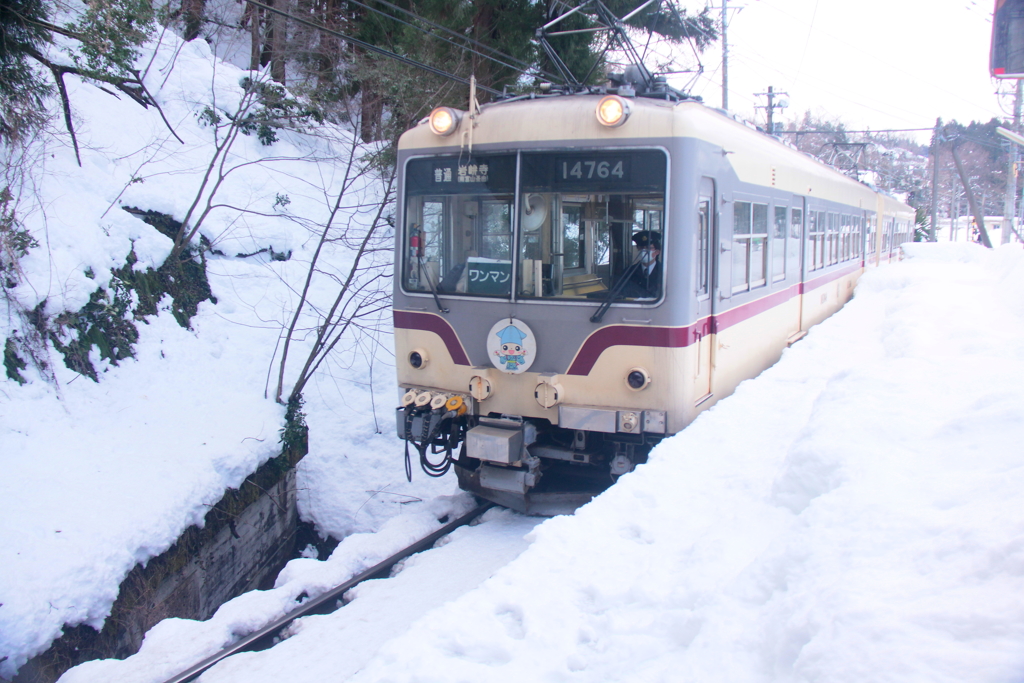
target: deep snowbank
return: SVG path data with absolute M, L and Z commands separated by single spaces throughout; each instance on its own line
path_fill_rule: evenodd
M 352 681 L 611 681 L 1010 681 L 1024 676 L 1024 427 L 1024 256 L 1018 246 L 989 252 L 972 245 L 907 245 L 911 260 L 866 274 L 852 303 L 787 352 L 778 364 L 654 451 L 652 460 L 572 517 L 556 518 L 537 529 L 533 546 L 484 586 L 424 618 L 408 635 L 394 640 Z M 261 680 L 254 669 L 225 681 Z
M 1024 495 L 1024 252 L 1015 246 L 990 252 L 974 245 L 905 245 L 911 259 L 864 275 L 853 302 L 785 353 L 781 361 L 655 450 L 651 460 L 573 516 L 550 519 L 528 536 L 532 546 L 480 587 L 422 617 L 399 636 L 390 622 L 365 618 L 355 633 L 348 618 L 315 618 L 296 626 L 287 646 L 228 660 L 201 677 L 215 683 L 298 681 L 339 680 L 333 654 L 385 642 L 350 681 L 864 681 L 1014 681 L 1024 674 L 1024 528 L 1019 515 Z M 208 624 L 165 622 L 151 632 L 140 654 L 127 660 L 88 663 L 70 671 L 61 683 L 107 681 L 157 682 L 197 660 L 181 653 L 208 652 L 229 623 L 257 623 L 277 601 L 350 559 L 355 545 L 342 545 L 329 562 L 295 561 L 272 592 L 242 596 Z M 398 518 L 379 535 L 352 538 L 364 553 L 392 541 Z M 400 581 L 374 584 L 374 600 L 405 599 Z

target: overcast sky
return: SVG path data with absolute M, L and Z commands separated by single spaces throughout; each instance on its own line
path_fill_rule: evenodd
M 790 108 L 781 113 L 783 120 L 801 117 L 806 110 L 837 117 L 856 129 L 920 128 L 933 126 L 937 117 L 965 122 L 1012 114 L 1010 98 L 1003 98 L 1004 112 L 995 93 L 1001 84 L 987 75 L 993 0 L 730 0 L 729 44 L 729 109 L 749 118 L 755 117 L 754 104 L 764 104 L 766 99 L 753 96 L 771 87 L 789 93 Z M 721 107 L 721 44 L 717 44 L 702 56 L 705 73 L 691 90 L 709 104 Z M 681 4 L 699 10 L 703 3 L 691 0 Z M 756 122 L 764 123 L 764 110 L 756 110 Z M 928 132 L 917 138 L 927 143 Z M 1001 89 L 1010 90 L 1010 82 L 1004 82 Z

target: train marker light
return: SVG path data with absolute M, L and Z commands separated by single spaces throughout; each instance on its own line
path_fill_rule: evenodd
M 411 366 L 416 369 L 422 369 L 428 364 L 429 358 L 426 352 L 421 349 L 416 349 L 409 353 L 408 359 Z
M 472 397 L 478 401 L 486 400 L 492 394 L 492 386 L 490 381 L 486 378 L 479 375 L 474 375 L 471 379 L 469 385 L 469 391 Z
M 447 136 L 453 133 L 457 128 L 461 119 L 461 113 L 456 110 L 449 107 L 438 107 L 433 110 L 429 116 L 429 125 L 432 132 L 440 136 Z
M 642 368 L 632 368 L 628 373 L 626 377 L 626 383 L 632 390 L 639 391 L 647 387 L 647 385 L 651 382 L 651 378 L 648 372 Z
M 631 112 L 631 106 L 628 101 L 616 95 L 607 95 L 600 100 L 597 106 L 596 115 L 599 122 L 603 125 L 609 127 L 617 127 L 625 123 Z

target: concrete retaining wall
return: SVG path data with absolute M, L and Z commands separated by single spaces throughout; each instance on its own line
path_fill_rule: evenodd
M 248 590 L 270 587 L 282 566 L 294 556 L 298 521 L 294 464 L 306 453 L 303 448 L 288 450 L 263 465 L 237 490 L 229 490 L 206 516 L 204 528 L 189 527 L 172 547 L 143 566 L 137 565 L 123 581 L 111 613 L 100 632 L 84 625 L 65 628 L 64 636 L 22 668 L 13 683 L 53 683 L 65 671 L 81 662 L 102 658 L 124 658 L 138 651 L 146 631 L 163 619 L 173 617 L 202 620 L 210 617 L 222 603 Z

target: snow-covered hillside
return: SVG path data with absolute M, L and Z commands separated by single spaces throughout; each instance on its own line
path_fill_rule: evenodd
M 183 42 L 167 32 L 144 50 L 145 81 L 166 116 L 68 76 L 67 80 L 83 159 L 79 168 L 66 133 L 39 138 L 28 151 L 31 184 L 20 193 L 20 217 L 38 243 L 20 262 L 19 284 L 3 291 L 0 341 L 31 338 L 43 327 L 67 344 L 70 326 L 99 287 L 111 293 L 93 302 L 112 310 L 118 285 L 111 275 L 134 253 L 136 274 L 163 264 L 173 241 L 121 207 L 160 212 L 181 222 L 200 193 L 199 209 L 213 204 L 200 232 L 211 244 L 204 257 L 214 302 L 204 301 L 186 329 L 171 315 L 171 299 L 163 298 L 158 313 L 138 322 L 134 356 L 114 365 L 93 347 L 89 357 L 100 382 L 70 370 L 50 344 L 42 374 L 30 364 L 20 371 L 24 386 L 0 374 L 0 590 L 0 676 L 9 677 L 30 657 L 46 649 L 65 624 L 102 625 L 127 571 L 166 549 L 188 525 L 197 524 L 228 487 L 237 487 L 260 463 L 279 453 L 284 409 L 273 400 L 283 341 L 322 231 L 336 202 L 339 209 L 310 289 L 310 306 L 299 322 L 285 373 L 286 392 L 310 350 L 309 331 L 338 292 L 337 276 L 346 270 L 382 199 L 385 183 L 359 160 L 366 151 L 344 129 L 310 122 L 307 134 L 277 129 L 277 142 L 264 146 L 257 135 L 240 135 L 210 178 L 224 178 L 214 191 L 200 188 L 226 130 L 210 124 L 228 121 L 248 95 L 239 83 L 249 74 L 215 59 L 204 41 Z M 300 509 L 325 535 L 375 529 L 409 503 L 454 490 L 451 482 L 420 481 L 406 486 L 392 423 L 394 393 L 388 337 L 371 331 L 378 323 L 386 333 L 391 313 L 384 307 L 346 338 L 305 389 L 311 453 L 300 465 Z M 389 259 L 386 225 L 376 245 L 380 264 Z

